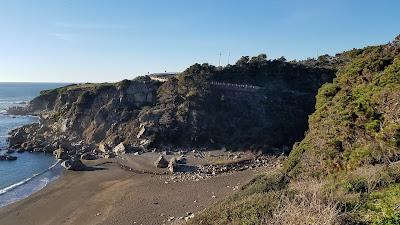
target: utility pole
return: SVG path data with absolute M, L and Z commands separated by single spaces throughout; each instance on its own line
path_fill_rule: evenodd
M 229 50 L 228 56 L 227 65 L 229 65 L 230 57 L 230 52 Z
M 222 53 L 220 51 L 219 56 L 219 66 L 221 66 L 221 59 Z

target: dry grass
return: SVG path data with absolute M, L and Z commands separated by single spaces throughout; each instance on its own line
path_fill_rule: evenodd
M 275 225 L 335 225 L 340 224 L 340 212 L 338 208 L 338 204 L 330 199 L 330 194 L 325 192 L 324 189 L 325 183 L 318 180 L 303 180 L 297 181 L 291 183 L 287 191 L 282 194 L 278 207 L 274 209 L 270 218 L 265 218 L 262 224 Z
M 265 224 L 274 225 L 335 225 L 339 224 L 339 212 L 337 208 L 337 204 L 333 202 L 326 202 L 316 196 L 314 196 L 311 198 L 303 196 L 295 196 L 293 199 L 287 196 L 283 196 L 280 203 L 279 207 L 274 211 L 271 219 L 266 219 Z
M 394 178 L 392 178 L 389 172 L 389 167 L 385 165 L 380 165 L 376 166 L 367 166 L 361 167 L 350 173 L 348 179 L 354 190 L 352 191 L 361 191 L 369 193 L 376 189 L 380 187 L 384 187 L 394 182 Z
M 329 225 L 369 223 L 372 217 L 365 219 L 366 211 L 370 212 L 373 205 L 378 214 L 374 211 L 372 215 L 378 215 L 381 209 L 392 210 L 394 203 L 388 207 L 384 204 L 398 201 L 398 186 L 390 186 L 395 183 L 400 181 L 400 162 L 386 165 L 365 166 L 343 174 L 322 179 L 308 178 L 287 180 L 285 174 L 278 170 L 258 177 L 248 184 L 244 186 L 242 190 L 227 200 L 196 216 L 191 224 L 217 225 L 224 224 L 242 225 L 246 224 L 285 225 Z M 384 190 L 384 194 L 378 195 Z M 389 186 L 389 188 L 381 189 Z

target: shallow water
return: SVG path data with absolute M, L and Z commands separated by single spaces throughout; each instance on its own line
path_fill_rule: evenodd
M 11 153 L 19 158 L 15 161 L 0 161 L 0 207 L 16 201 L 25 197 L 42 188 L 51 181 L 57 178 L 61 172 L 61 169 L 57 162 L 51 154 L 39 153 L 32 153 L 27 152 L 23 153 Z M 9 131 L 17 127 L 27 124 L 34 123 L 38 121 L 37 117 L 27 116 L 14 116 L 6 114 L 6 109 L 12 106 L 16 106 L 25 104 L 38 95 L 40 91 L 62 86 L 66 84 L 52 84 L 48 83 L 44 84 L 34 83 L 0 83 L 0 154 L 4 154 L 7 150 L 8 145 L 6 141 L 8 136 Z

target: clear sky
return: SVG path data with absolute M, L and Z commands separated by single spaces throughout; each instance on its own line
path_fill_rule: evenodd
M 243 55 L 256 55 L 260 53 L 266 53 L 270 59 L 284 56 L 288 59 L 302 59 L 327 53 L 332 54 L 355 47 L 386 43 L 400 33 L 400 0 L 369 1 L 365 0 L 317 0 L 313 1 L 299 0 L 143 0 L 8 0 L 0 0 L 0 81 L 69 82 L 97 82 L 130 79 L 136 76 L 154 72 L 171 71 L 180 71 L 197 62 L 218 65 L 221 52 L 221 64 L 226 64 L 228 60 L 232 63 Z

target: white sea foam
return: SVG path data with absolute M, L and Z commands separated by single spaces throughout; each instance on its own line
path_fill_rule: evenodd
M 40 173 L 33 174 L 32 176 L 21 181 L 8 186 L 2 189 L 0 189 L 0 195 L 2 195 L 18 187 L 27 183 L 36 177 L 43 174 L 52 169 L 61 161 L 59 160 L 56 162 L 48 168 L 42 172 Z M 45 183 L 44 186 L 49 182 L 43 182 Z M 47 181 L 49 181 L 48 177 L 47 179 L 46 177 Z M 39 191 L 41 189 L 40 187 Z

